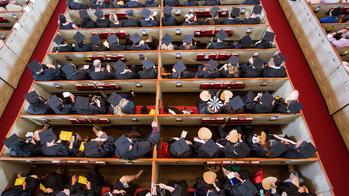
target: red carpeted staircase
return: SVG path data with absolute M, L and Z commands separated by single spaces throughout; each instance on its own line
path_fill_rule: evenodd
M 299 90 L 300 94 L 300 101 L 305 105 L 303 112 L 314 139 L 324 166 L 333 186 L 335 194 L 346 196 L 349 192 L 348 186 L 349 168 L 349 154 L 346 149 L 339 133 L 331 117 L 328 112 L 326 105 L 299 46 L 295 38 L 284 14 L 277 0 L 261 0 L 267 13 L 268 19 L 273 30 L 277 34 L 276 38 L 281 51 L 286 55 L 288 72 L 295 88 Z M 30 72 L 27 68 L 23 74 L 19 83 L 18 87 L 15 91 L 3 115 L 0 119 L 1 130 L 0 131 L 0 141 L 2 141 L 11 127 L 19 112 L 25 96 L 32 83 L 32 77 Z M 60 0 L 56 9 L 52 16 L 50 21 L 45 30 L 31 59 L 43 60 L 47 49 L 57 29 L 57 19 L 59 14 L 66 10 L 65 0 Z

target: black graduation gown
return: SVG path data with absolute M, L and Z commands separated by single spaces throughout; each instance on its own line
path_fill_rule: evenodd
M 256 44 L 255 47 L 258 48 L 263 49 L 272 48 L 273 46 L 273 44 L 272 43 L 268 41 L 262 40 L 261 42 Z
M 63 142 L 59 143 L 57 143 L 57 144 L 51 147 L 46 147 L 48 146 L 44 145 L 41 147 L 42 153 L 44 156 L 57 157 L 65 157 L 69 155 L 69 150 L 67 145 Z
M 126 192 L 125 196 L 134 196 L 135 194 L 135 192 L 138 186 L 135 184 L 131 182 L 127 188 L 120 182 L 120 177 L 111 187 L 111 193 L 114 190 L 124 190 Z
M 101 107 L 96 106 L 98 105 L 92 104 L 94 105 L 88 104 L 90 105 L 86 108 L 80 108 L 75 106 L 75 109 L 78 114 L 105 114 L 106 112 L 107 107 L 105 101 L 103 99 L 99 98 L 100 103 Z
M 138 77 L 141 79 L 155 79 L 157 77 L 157 73 L 156 69 L 148 69 L 150 70 L 143 69 L 143 70 L 138 72 Z
M 158 3 L 154 0 L 150 0 L 146 1 L 146 2 L 144 6 L 147 7 L 157 7 L 158 5 Z
M 169 148 L 170 154 L 172 157 L 185 158 L 189 157 L 192 155 L 193 151 L 192 146 L 186 143 L 186 140 L 183 138 L 178 139 L 180 140 L 173 140 L 169 142 Z
M 22 188 L 22 186 L 16 186 L 9 188 L 11 189 L 4 190 L 4 192 L 0 195 L 5 196 L 34 196 L 36 192 L 36 191 L 39 187 L 39 180 L 31 177 L 30 176 L 26 176 L 28 177 L 25 177 L 26 187 L 24 191 Z
M 223 19 L 223 24 L 240 24 L 240 22 L 239 18 L 228 18 L 224 20 Z
M 74 104 L 64 104 L 64 108 L 62 105 L 57 106 L 59 107 L 51 108 L 55 114 L 70 114 L 75 112 L 74 108 Z
M 261 77 L 262 70 L 260 69 L 254 68 L 249 64 L 245 63 L 247 64 L 244 64 L 240 65 L 240 77 L 248 78 Z
M 74 29 L 73 24 L 74 23 L 70 22 L 67 24 L 62 25 L 61 24 L 60 29 Z
M 125 45 L 115 44 L 109 44 L 109 50 L 112 51 L 122 51 L 126 50 L 126 49 Z
M 194 77 L 194 73 L 193 75 L 192 73 L 188 71 L 185 71 L 181 73 L 174 72 L 170 74 L 172 75 L 169 76 L 170 79 L 185 78 L 192 78 Z
M 146 44 L 138 46 L 135 45 L 132 45 L 128 47 L 128 50 L 151 50 L 151 48 Z
M 77 52 L 83 52 L 92 51 L 92 46 L 89 44 L 79 43 L 74 45 L 74 50 Z
M 30 104 L 28 108 L 28 113 L 33 114 L 47 114 L 52 113 L 52 111 L 47 104 L 44 103 L 46 102 L 41 101 L 38 103 L 34 104 Z
M 34 72 L 32 72 L 34 79 L 38 81 L 42 81 L 55 80 L 60 80 L 65 78 L 63 76 L 62 78 L 62 73 L 60 69 L 57 68 L 53 69 L 44 69 L 43 73 L 37 74 Z
M 241 22 L 243 24 L 259 24 L 261 21 L 259 17 L 255 17 L 257 18 L 250 18 L 246 19 Z
M 230 158 L 245 158 L 245 157 L 249 156 L 251 150 L 248 145 L 244 142 L 231 143 L 230 141 L 227 141 L 224 146 L 225 146 L 224 151 L 225 157 Z M 242 151 L 244 152 L 241 152 Z
M 113 154 L 115 150 L 114 141 L 115 141 L 113 137 L 109 136 L 106 141 L 99 145 L 97 148 L 98 153 L 94 154 L 86 154 L 86 152 L 85 151 L 85 156 L 91 158 L 100 158 L 111 157 Z
M 229 44 L 226 42 L 210 42 L 208 46 L 208 49 L 224 49 L 229 48 Z
M 80 23 L 81 28 L 95 28 L 96 26 L 95 22 L 90 19 L 92 18 L 84 18 L 81 23 L 81 25 Z
M 89 7 L 90 6 L 81 3 L 75 2 L 72 0 L 68 0 L 67 3 L 69 8 L 72 9 L 78 10 L 83 9 L 88 9 Z
M 106 19 L 99 18 L 97 19 L 96 19 L 95 23 L 97 28 L 108 28 L 109 24 L 110 24 L 110 20 Z
M 260 4 L 260 0 L 246 0 L 241 4 L 250 5 L 256 5 Z
M 15 157 L 28 157 L 37 155 L 41 154 L 40 145 L 38 144 L 27 143 L 23 141 L 21 141 L 12 148 L 10 150 L 10 156 Z
M 92 44 L 92 51 L 105 51 L 108 49 L 102 44 Z
M 194 140 L 194 148 L 196 152 L 197 156 L 197 157 L 202 158 L 215 158 L 220 157 L 222 151 L 220 147 L 211 139 L 209 139 L 209 140 L 204 143 L 206 144 L 199 143 L 201 142 L 195 142 Z
M 208 105 L 207 102 L 201 101 L 198 103 L 198 109 L 200 114 L 209 114 L 208 110 L 207 109 Z
M 140 25 L 143 27 L 158 26 L 158 22 L 155 20 L 149 20 L 141 19 L 140 21 Z
M 66 75 L 67 79 L 70 80 L 85 80 L 89 79 L 88 72 L 85 70 L 78 70 L 76 71 L 70 75 Z
M 197 49 L 197 47 L 193 45 L 188 49 L 187 49 L 182 45 L 177 48 L 180 50 L 192 50 Z
M 65 177 L 64 175 L 55 173 L 51 172 L 53 173 L 50 173 L 42 179 L 41 178 L 41 183 L 43 184 L 45 188 L 49 188 L 53 189 L 53 191 L 57 193 L 58 192 L 62 191 L 65 187 L 65 183 L 68 181 Z
M 138 19 L 129 18 L 127 19 L 122 20 L 122 26 L 125 27 L 136 27 L 140 26 Z
M 171 6 L 171 7 L 180 5 L 179 0 L 166 0 L 164 1 L 165 5 Z
M 125 114 L 134 114 L 135 112 L 135 106 L 133 101 L 129 101 L 122 109 L 121 107 L 121 111 Z M 109 108 L 109 113 L 114 113 L 114 109 L 112 105 L 110 105 Z
M 284 67 L 282 66 L 278 69 L 277 69 L 270 67 L 266 67 L 262 72 L 263 77 L 268 77 L 272 78 L 277 77 L 286 77 L 286 71 Z
M 137 77 L 137 74 L 133 72 L 128 72 L 124 74 L 116 73 L 118 72 L 113 72 L 112 75 L 113 78 L 116 79 L 124 80 L 129 79 L 133 79 Z
M 89 77 L 93 80 L 107 80 L 111 78 L 111 74 L 109 72 L 105 71 L 96 72 L 94 71 L 90 71 L 89 73 Z
M 221 5 L 220 0 L 206 0 L 205 4 L 203 5 L 211 6 L 216 5 L 220 5 L 220 3 Z
M 197 0 L 191 0 L 187 1 L 183 4 L 186 6 L 198 6 L 199 4 L 195 1 Z
M 171 16 L 164 16 L 162 19 L 162 24 L 165 26 L 177 26 L 178 24 L 176 18 Z
M 109 28 L 111 28 L 122 27 L 122 23 L 123 22 L 119 21 L 119 24 L 116 24 L 112 22 L 109 23 Z
M 205 71 L 201 70 L 197 72 L 197 77 L 200 78 L 219 78 L 220 76 L 220 72 L 218 70 L 213 72 Z
M 58 47 L 57 48 L 57 52 L 70 52 L 74 51 L 74 49 L 71 45 L 65 44 L 66 45 L 61 45 Z

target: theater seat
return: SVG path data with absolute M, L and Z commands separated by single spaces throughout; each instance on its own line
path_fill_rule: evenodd
M 175 108 L 181 111 L 185 110 L 189 110 L 193 112 L 190 114 L 199 114 L 197 106 L 169 106 Z M 164 110 L 163 106 L 161 109 L 160 107 L 160 114 L 167 114 Z
M 103 195 L 108 192 L 110 192 L 110 187 L 108 186 L 103 186 L 101 191 L 101 195 Z
M 142 114 L 141 111 L 143 107 L 142 105 L 137 105 L 139 106 L 135 106 L 135 114 Z M 151 111 L 149 110 L 153 109 L 155 110 L 155 106 L 147 106 L 147 111 Z

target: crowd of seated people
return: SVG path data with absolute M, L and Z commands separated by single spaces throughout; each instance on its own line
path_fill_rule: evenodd
M 184 1 L 184 2 L 182 5 L 179 0 L 164 0 L 164 7 L 165 5 L 172 6 L 199 6 L 197 5 L 204 6 L 210 6 L 221 5 L 221 0 L 201 0 L 198 2 L 196 2 L 193 0 Z M 245 0 L 240 4 L 247 5 L 256 5 L 260 4 L 260 0 Z M 227 2 L 224 3 L 227 4 Z
M 151 123 L 152 131 L 148 136 L 144 136 L 141 132 L 134 128 L 127 130 L 119 137 L 115 138 L 103 131 L 101 127 L 94 126 L 92 129 L 94 137 L 83 137 L 76 133 L 65 131 L 60 131 L 58 138 L 53 130 L 47 123 L 40 129 L 33 131 L 34 132 L 29 131 L 25 134 L 25 138 L 22 138 L 15 134 L 11 135 L 4 141 L 4 145 L 9 149 L 9 156 L 16 157 L 40 157 L 44 156 L 53 157 L 77 157 L 100 158 L 114 157 L 126 160 L 132 160 L 151 156 L 152 147 L 160 141 L 160 135 L 156 121 Z
M 103 0 L 92 0 L 90 1 L 90 5 L 84 4 L 83 2 L 74 0 L 67 0 L 67 5 L 70 9 L 74 9 L 78 10 L 83 9 L 94 9 L 113 8 L 127 8 L 146 7 L 156 7 L 160 5 L 158 1 L 154 0 L 147 0 L 143 3 L 139 2 L 136 0 L 130 0 L 126 1 L 122 0 L 107 0 L 109 1 Z
M 172 15 L 173 8 L 169 6 L 164 7 L 164 15 L 162 18 L 162 26 L 177 26 L 184 25 L 182 26 L 197 25 L 209 25 L 232 24 L 259 24 L 261 21 L 261 15 L 262 7 L 258 5 L 255 5 L 251 13 L 245 11 L 244 16 L 245 14 L 245 19 L 239 18 L 241 13 L 240 8 L 233 7 L 229 12 L 229 14 L 225 17 L 220 17 L 219 14 L 220 8 L 216 7 L 209 8 L 210 13 L 210 17 L 208 17 L 203 20 L 199 20 L 194 10 L 192 9 L 187 12 L 184 16 L 184 21 L 178 21 L 175 16 Z M 173 14 L 177 15 L 181 14 L 178 9 Z
M 283 54 L 278 53 L 273 56 L 268 63 L 267 63 L 260 59 L 257 54 L 251 57 L 247 63 L 239 64 L 239 56 L 231 56 L 225 64 L 221 65 L 216 61 L 211 59 L 203 63 L 198 65 L 196 72 L 192 72 L 187 70 L 187 66 L 181 61 L 177 61 L 172 67 L 172 73 L 167 77 L 171 79 L 190 78 L 240 78 L 256 78 L 260 77 L 271 78 L 286 77 L 286 71 Z
M 319 19 L 320 21 L 320 23 L 347 23 L 349 20 L 349 12 L 348 8 L 340 7 L 333 7 L 335 8 L 331 8 L 325 16 Z
M 344 47 L 348 47 L 349 45 L 349 28 L 345 28 L 338 31 L 334 32 L 328 34 L 327 37 L 331 44 L 332 43 L 335 47 L 339 48 Z
M 115 176 L 122 176 L 113 178 L 114 183 L 110 184 L 103 175 L 98 167 L 96 166 L 88 171 L 86 175 L 80 175 L 74 172 L 73 174 L 68 174 L 68 167 L 62 167 L 53 172 L 46 173 L 45 175 L 38 175 L 32 168 L 27 174 L 18 173 L 12 186 L 8 187 L 2 194 L 2 196 L 24 195 L 29 196 L 43 196 L 47 195 L 64 196 L 69 196 L 73 195 L 86 196 L 115 195 L 132 195 L 136 192 L 143 191 L 143 188 L 139 187 L 135 182 L 141 177 L 144 171 L 140 170 L 136 175 L 123 175 L 115 172 Z
M 119 60 L 111 65 L 107 64 L 103 64 L 99 59 L 95 59 L 91 65 L 77 65 L 69 63 L 63 65 L 41 64 L 37 61 L 32 61 L 28 66 L 31 70 L 34 79 L 38 81 L 63 80 L 92 80 L 131 79 L 153 79 L 157 78 L 157 68 L 155 64 L 150 60 L 146 59 L 142 62 L 142 66 L 130 65 L 126 65 L 123 61 Z
M 294 141 L 288 135 L 268 134 L 263 131 L 259 131 L 251 127 L 238 127 L 229 131 L 225 131 L 223 127 L 210 128 L 202 127 L 198 130 L 197 136 L 191 140 L 184 137 L 173 137 L 168 142 L 168 150 L 161 149 L 161 152 L 168 152 L 168 154 L 163 153 L 159 153 L 159 157 L 190 158 L 188 157 L 207 158 L 220 158 L 218 157 L 233 158 L 260 157 L 276 158 L 274 157 L 295 158 L 308 158 L 313 156 L 316 150 L 312 143 L 304 141 Z
M 233 96 L 235 95 L 229 90 L 205 90 L 200 93 L 200 100 L 197 105 L 197 107 L 190 106 L 186 107 L 178 106 L 171 106 L 165 105 L 162 112 L 169 114 L 240 114 L 242 113 L 255 114 L 276 113 L 293 114 L 299 113 L 303 106 L 302 104 L 297 101 L 299 94 L 296 90 L 291 93 L 285 98 L 278 96 L 273 96 L 268 92 L 260 93 L 256 93 L 252 91 L 248 91 L 242 98 L 240 95 Z
M 9 12 L 14 11 L 22 11 L 23 7 L 27 5 L 28 1 L 29 0 L 0 0 L 0 12 L 4 12 L 7 11 Z

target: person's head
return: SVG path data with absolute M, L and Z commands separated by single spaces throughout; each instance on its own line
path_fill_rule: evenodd
M 111 22 L 113 22 L 114 23 L 119 21 L 118 18 L 118 16 L 114 13 L 115 14 L 111 14 L 109 18 Z
M 98 59 L 97 59 L 93 61 L 93 65 L 95 70 L 95 72 L 100 72 L 101 71 L 101 67 L 102 65 L 100 60 Z
M 65 18 L 64 14 L 60 14 L 59 17 L 59 24 L 61 25 L 65 23 L 66 23 L 66 16 Z

